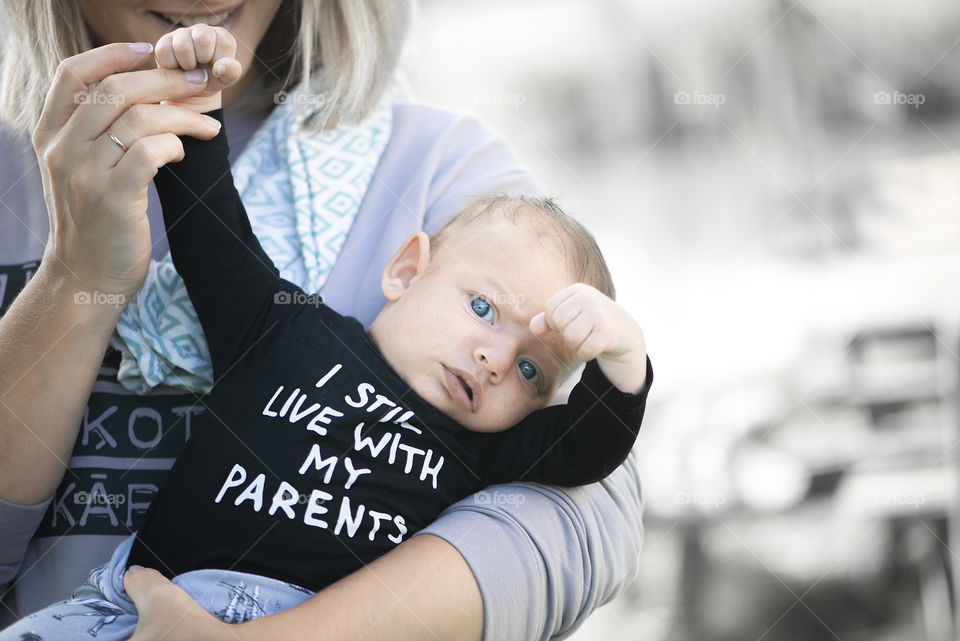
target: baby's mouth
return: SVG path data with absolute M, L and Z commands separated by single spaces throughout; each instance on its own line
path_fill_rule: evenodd
M 457 375 L 457 378 L 461 384 L 465 391 L 472 404 L 473 400 L 473 392 L 468 383 L 461 377 Z
M 475 413 L 482 402 L 482 394 L 479 381 L 469 373 L 444 366 L 444 375 L 448 392 L 462 409 L 471 413 Z

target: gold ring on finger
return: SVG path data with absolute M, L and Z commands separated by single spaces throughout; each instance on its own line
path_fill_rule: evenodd
M 111 140 L 122 150 L 120 151 L 127 152 L 127 146 L 114 134 L 109 127 L 106 132 Z

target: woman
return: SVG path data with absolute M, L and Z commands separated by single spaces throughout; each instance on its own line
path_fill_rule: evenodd
M 160 212 L 151 183 L 156 168 L 180 158 L 179 134 L 210 138 L 216 132 L 196 114 L 155 103 L 204 91 L 203 82 L 153 69 L 149 49 L 125 44 L 154 42 L 175 22 L 224 20 L 241 44 L 239 56 L 246 74 L 224 101 L 235 155 L 270 114 L 285 80 L 299 81 L 322 67 L 325 91 L 312 121 L 318 127 L 356 121 L 379 105 L 394 71 L 411 7 L 387 1 L 282 3 L 278 0 L 215 1 L 53 0 L 23 3 L 7 1 L 2 56 L 0 112 L 11 128 L 0 141 L 0 199 L 6 206 L 0 221 L 0 429 L 0 585 L 8 584 L 5 603 L 24 614 L 65 596 L 133 529 L 190 431 L 213 419 L 198 396 L 161 388 L 146 396 L 132 396 L 117 384 L 117 352 L 104 353 L 120 314 L 147 274 L 150 259 L 166 254 Z M 641 531 L 639 491 L 632 460 L 603 483 L 569 492 L 524 483 L 497 488 L 457 503 L 421 535 L 292 610 L 230 628 L 231 637 L 248 630 L 252 637 L 300 638 L 309 625 L 334 638 L 545 638 L 568 631 L 633 578 Z M 435 230 L 469 194 L 492 191 L 537 191 L 524 169 L 495 138 L 468 119 L 418 105 L 392 104 L 390 131 L 346 238 L 320 292 L 331 305 L 368 323 L 382 303 L 374 280 L 399 239 L 418 229 Z M 219 638 L 228 629 L 154 572 L 142 571 L 128 575 L 128 590 L 142 614 L 136 639 Z M 24 134 L 32 130 L 39 167 L 33 163 Z M 92 503 L 91 496 L 112 497 L 112 506 Z M 91 297 L 116 304 L 81 304 Z M 297 42 L 295 60 L 284 54 Z M 39 123 L 35 119 L 49 86 Z M 117 163 L 117 145 L 127 150 Z

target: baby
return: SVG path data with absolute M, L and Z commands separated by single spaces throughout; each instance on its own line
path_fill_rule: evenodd
M 282 278 L 253 233 L 230 174 L 224 130 L 211 141 L 183 138 L 185 160 L 162 169 L 156 178 L 173 260 L 185 283 L 209 346 L 216 383 L 206 405 L 218 423 L 193 435 L 152 504 L 141 530 L 119 547 L 110 563 L 94 571 L 72 600 L 51 606 L 0 633 L 0 641 L 28 633 L 62 639 L 95 631 L 98 639 L 127 639 L 136 624 L 136 612 L 121 588 L 123 573 L 130 565 L 149 566 L 176 580 L 192 594 L 220 589 L 223 607 L 206 607 L 225 620 L 251 618 L 289 607 L 381 555 L 434 520 L 445 507 L 491 484 L 521 480 L 573 486 L 601 480 L 623 462 L 636 439 L 652 377 L 640 326 L 612 299 L 613 287 L 605 264 L 591 235 L 548 200 L 491 196 L 471 201 L 433 238 L 420 231 L 409 238 L 382 270 L 381 285 L 387 303 L 367 330 Z M 159 66 L 171 68 L 211 67 L 207 94 L 181 103 L 221 120 L 219 91 L 240 76 L 232 36 L 223 29 L 199 25 L 164 36 L 155 47 Z M 563 381 L 585 361 L 583 372 L 566 405 L 547 406 Z M 173 52 L 172 38 L 187 31 L 195 43 L 214 34 L 217 45 Z

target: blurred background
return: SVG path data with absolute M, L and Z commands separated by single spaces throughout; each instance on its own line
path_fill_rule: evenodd
M 960 458 L 960 295 L 960 3 L 944 0 L 688 0 L 666 3 L 649 0 L 423 0 L 406 66 L 413 92 L 422 101 L 475 114 L 508 141 L 549 192 L 594 231 L 610 263 L 621 300 L 642 322 L 657 375 L 639 445 L 646 510 L 644 551 L 639 579 L 571 636 L 578 641 L 640 639 L 646 641 L 955 640 L 956 577 L 960 567 Z

